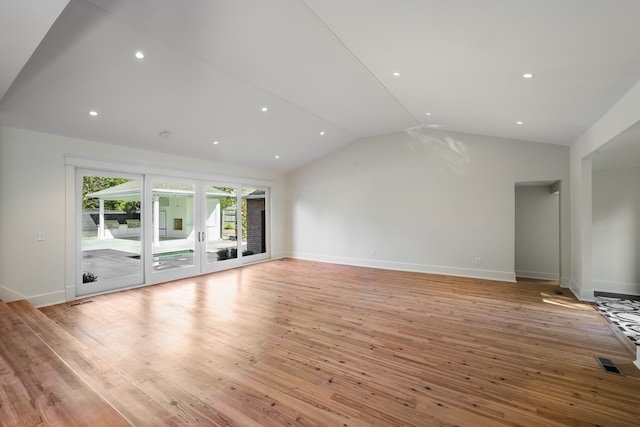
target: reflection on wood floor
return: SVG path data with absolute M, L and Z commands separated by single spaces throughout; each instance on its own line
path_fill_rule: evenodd
M 592 305 L 577 301 L 568 291 L 557 295 L 558 286 L 536 283 L 509 283 L 353 267 L 287 259 L 86 299 L 82 305 L 65 304 L 36 310 L 22 302 L 8 305 L 85 383 L 134 425 L 335 426 L 419 426 L 442 425 L 481 426 L 515 425 L 538 426 L 593 425 L 632 426 L 640 420 L 640 372 L 631 364 L 635 356 Z M 594 358 L 595 354 L 613 359 L 626 375 L 605 374 Z M 79 418 L 86 407 L 74 406 Z M 6 408 L 0 404 L 0 423 Z

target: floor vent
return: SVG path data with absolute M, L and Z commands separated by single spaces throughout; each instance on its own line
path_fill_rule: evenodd
M 82 301 L 70 304 L 68 305 L 71 306 L 76 306 L 89 303 L 93 302 L 93 300 L 88 300 L 86 301 Z
M 563 295 L 563 291 L 558 289 L 557 289 L 553 291 L 555 292 L 554 293 L 557 295 Z
M 619 375 L 624 375 L 622 371 L 618 368 L 616 364 L 612 359 L 606 358 L 599 356 L 595 356 L 596 360 L 600 366 L 603 370 L 609 373 L 613 373 Z

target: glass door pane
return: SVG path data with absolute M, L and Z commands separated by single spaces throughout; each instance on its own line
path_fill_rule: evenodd
M 199 235 L 196 227 L 195 208 L 195 183 L 179 182 L 172 180 L 155 178 L 150 180 L 151 184 L 151 224 L 150 239 L 152 259 L 151 274 L 155 276 L 154 281 L 168 280 L 192 274 L 190 270 L 199 268 L 199 262 L 195 253 L 196 249 L 196 240 Z M 173 274 L 160 274 L 173 271 Z
M 230 267 L 238 260 L 238 241 L 237 188 L 214 185 L 205 185 L 205 223 L 204 227 L 206 246 L 206 272 Z
M 77 176 L 81 199 L 77 202 L 81 205 L 80 228 L 80 272 L 76 289 L 77 296 L 96 293 L 136 285 L 143 283 L 142 225 L 141 205 L 142 195 L 142 178 L 106 172 L 86 171 L 79 170 Z
M 267 190 L 248 187 L 242 187 L 242 254 L 246 261 L 252 262 L 261 259 L 265 259 L 268 257 L 267 210 Z

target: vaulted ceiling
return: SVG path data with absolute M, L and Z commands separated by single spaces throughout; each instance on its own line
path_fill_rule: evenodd
M 290 171 L 362 137 L 422 127 L 564 145 L 571 144 L 618 101 L 640 78 L 640 2 L 634 0 L 315 0 L 93 0 L 0 0 L 0 124 L 50 133 L 280 171 Z

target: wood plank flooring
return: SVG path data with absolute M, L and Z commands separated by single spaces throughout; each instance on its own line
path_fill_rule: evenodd
M 86 382 L 135 425 L 290 426 L 567 426 L 636 426 L 640 424 L 640 372 L 632 364 L 635 356 L 592 305 L 579 302 L 567 290 L 556 296 L 557 287 L 533 283 L 516 284 L 413 273 L 379 270 L 286 259 L 134 290 L 89 298 L 79 305 L 66 304 L 42 308 L 38 314 L 22 303 L 9 305 Z M 594 354 L 614 359 L 626 376 L 606 373 L 595 363 Z
M 130 426 L 131 424 L 84 382 L 41 340 L 4 303 L 0 302 L 0 426 L 89 426 L 93 425 Z

